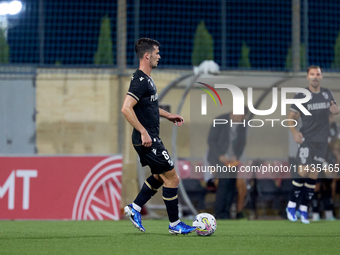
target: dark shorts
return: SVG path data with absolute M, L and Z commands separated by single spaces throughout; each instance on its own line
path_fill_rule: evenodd
M 134 147 L 138 154 L 139 155 L 142 166 L 144 166 L 148 165 L 151 169 L 152 174 L 161 174 L 168 171 L 172 170 L 174 168 L 174 164 L 173 161 L 168 152 L 165 148 L 161 140 L 157 140 L 159 141 L 153 142 L 151 147 L 147 147 L 140 145 L 134 145 Z
M 309 165 L 313 164 L 315 165 L 320 164 L 322 165 L 325 160 L 325 158 L 327 151 L 328 144 L 327 143 L 317 142 L 308 142 L 304 141 L 299 147 L 297 154 L 297 161 L 298 165 Z

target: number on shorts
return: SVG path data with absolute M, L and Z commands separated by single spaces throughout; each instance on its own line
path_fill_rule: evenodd
M 167 152 L 168 151 L 163 151 L 162 153 L 165 159 L 168 160 L 170 157 Z
M 305 148 L 300 148 L 300 151 L 299 156 L 301 159 L 301 163 L 304 163 L 302 164 L 306 163 L 306 159 L 308 158 L 309 154 L 309 148 L 307 147 L 303 147 Z

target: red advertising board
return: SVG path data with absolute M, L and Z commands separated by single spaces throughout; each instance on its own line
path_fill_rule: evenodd
M 92 156 L 47 157 L 43 156 L 23 157 L 0 157 L 0 219 L 46 219 L 103 220 L 107 219 L 114 220 L 119 220 L 121 193 L 122 156 L 116 155 L 111 157 L 99 156 Z

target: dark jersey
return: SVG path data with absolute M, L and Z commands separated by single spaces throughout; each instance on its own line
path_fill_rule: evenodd
M 312 98 L 306 103 L 302 104 L 312 115 L 304 115 L 301 111 L 295 104 L 291 106 L 290 110 L 297 112 L 299 112 L 302 120 L 302 127 L 299 131 L 302 133 L 305 140 L 311 142 L 327 142 L 329 134 L 330 127 L 329 126 L 329 116 L 330 112 L 329 109 L 332 99 L 336 104 L 336 102 L 331 91 L 325 88 L 320 88 L 320 93 L 311 93 Z M 306 96 L 302 93 L 297 93 L 294 98 L 303 98 Z
M 159 113 L 158 96 L 157 92 L 156 87 L 151 77 L 147 76 L 145 73 L 140 70 L 138 70 L 133 74 L 128 93 L 127 94 L 131 96 L 137 100 L 137 104 L 134 106 L 134 110 L 137 117 L 142 126 L 146 129 L 151 138 L 151 139 L 158 138 L 159 134 L 159 120 L 160 116 Z M 132 143 L 136 145 L 142 144 L 141 136 L 140 132 L 135 129 L 134 128 L 132 136 Z
M 335 139 L 335 142 L 338 138 L 338 126 L 336 122 L 332 122 L 330 125 L 330 130 L 329 135 L 328 142 L 334 141 Z

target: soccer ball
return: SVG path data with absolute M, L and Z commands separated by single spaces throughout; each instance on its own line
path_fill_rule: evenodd
M 193 226 L 198 228 L 195 231 L 197 235 L 202 236 L 208 236 L 213 234 L 216 230 L 217 224 L 216 225 L 216 220 L 213 215 L 212 215 L 208 213 L 199 213 L 195 218 L 193 222 Z

